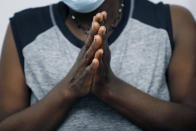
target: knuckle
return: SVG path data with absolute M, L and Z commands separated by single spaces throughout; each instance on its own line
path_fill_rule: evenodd
M 89 73 L 91 72 L 90 66 L 89 65 L 86 69 L 86 72 Z
M 87 60 L 88 60 L 89 56 L 88 50 L 86 54 L 85 52 L 84 59 Z
M 96 15 L 97 19 L 99 22 L 102 21 L 102 17 L 101 13 L 97 13 Z
M 87 45 L 88 41 L 86 43 L 82 48 L 81 52 L 84 53 L 87 49 Z
M 87 65 L 90 63 L 90 59 L 91 59 L 89 54 L 85 54 L 85 56 L 83 60 L 84 64 Z
M 102 16 L 101 15 L 101 13 L 100 12 L 95 15 L 98 17 Z
M 82 65 L 86 65 L 87 63 L 87 59 L 83 59 L 82 61 Z

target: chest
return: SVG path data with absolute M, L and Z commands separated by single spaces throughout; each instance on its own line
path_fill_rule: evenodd
M 117 40 L 109 47 L 111 51 L 111 67 L 115 75 L 116 75 L 123 80 L 137 88 L 147 93 L 150 93 L 153 86 L 153 91 L 155 91 L 153 95 L 157 94 L 159 89 L 165 81 L 164 82 L 165 72 L 169 62 L 171 54 L 170 44 L 168 36 L 166 31 L 160 29 L 156 29 L 149 26 L 143 24 L 135 20 L 131 20 L 126 27 Z M 58 29 L 57 27 L 53 27 L 47 31 L 37 37 L 33 42 L 26 46 L 23 50 L 24 61 L 25 67 L 25 75 L 26 81 L 28 85 L 32 90 L 37 98 L 40 99 L 46 95 L 53 87 L 65 77 L 73 65 L 79 53 L 80 49 L 76 47 L 65 38 Z

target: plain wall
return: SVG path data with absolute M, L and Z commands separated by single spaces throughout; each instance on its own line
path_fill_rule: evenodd
M 0 18 L 1 16 L 0 23 L 0 55 L 1 53 L 2 43 L 3 43 L 6 30 L 9 20 L 10 17 L 13 16 L 14 12 L 16 12 L 26 8 L 33 7 L 41 6 L 46 5 L 51 3 L 55 3 L 59 1 L 60 0 L 1 0 L 0 9 Z M 162 0 L 167 3 L 178 4 L 184 6 L 190 10 L 196 19 L 196 0 Z M 161 0 L 150 0 L 154 2 L 158 2 Z

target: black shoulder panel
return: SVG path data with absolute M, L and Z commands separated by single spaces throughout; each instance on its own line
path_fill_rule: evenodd
M 20 61 L 23 69 L 24 71 L 24 58 L 22 54 L 22 51 L 24 47 L 35 39 L 38 35 L 46 30 L 51 27 L 52 27 L 52 23 L 50 17 L 49 10 L 49 6 L 44 6 L 46 7 L 32 8 L 26 9 L 19 12 L 15 13 L 13 17 L 10 18 L 10 22 L 13 34 L 15 40 L 16 46 L 19 56 Z
M 166 30 L 168 33 L 171 42 L 171 46 L 173 50 L 174 45 L 174 41 L 172 27 L 171 15 L 170 10 L 170 6 L 168 4 L 164 4 L 161 2 L 157 4 L 151 2 L 147 0 L 135 0 L 135 8 L 134 12 L 133 17 L 134 18 L 142 22 L 157 28 L 161 28 Z

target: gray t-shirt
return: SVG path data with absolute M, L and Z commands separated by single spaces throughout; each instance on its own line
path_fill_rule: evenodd
M 173 40 L 169 6 L 161 3 L 155 4 L 145 0 L 125 0 L 125 6 L 123 12 L 123 17 L 118 27 L 109 39 L 109 47 L 111 51 L 111 67 L 115 75 L 129 84 L 142 91 L 156 98 L 169 101 L 170 99 L 166 78 L 166 71 L 171 57 L 173 45 Z M 28 9 L 17 13 L 10 20 L 21 64 L 24 72 L 27 85 L 32 90 L 31 103 L 32 105 L 42 99 L 52 88 L 64 78 L 71 68 L 75 61 L 84 43 L 75 37 L 64 24 L 64 20 L 66 16 L 67 6 L 61 2 L 50 6 Z M 142 130 L 130 121 L 112 108 L 96 97 L 92 95 L 88 95 L 77 102 L 73 105 L 72 109 L 59 129 L 59 131 L 83 131 L 81 130 L 92 131 L 100 130 L 107 131 L 117 131 L 121 130 L 126 131 L 135 131 Z

